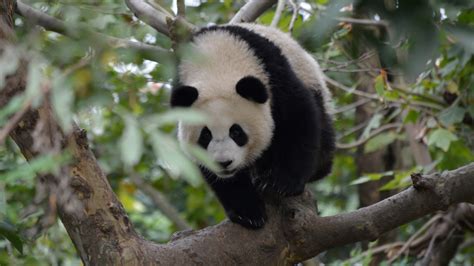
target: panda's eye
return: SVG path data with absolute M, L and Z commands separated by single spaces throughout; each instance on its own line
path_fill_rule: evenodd
M 238 124 L 234 124 L 230 127 L 229 132 L 229 136 L 234 140 L 236 144 L 240 146 L 244 146 L 248 141 L 248 136 Z
M 207 149 L 207 147 L 212 139 L 212 134 L 208 127 L 204 127 L 201 131 L 198 141 L 198 143 L 202 148 Z

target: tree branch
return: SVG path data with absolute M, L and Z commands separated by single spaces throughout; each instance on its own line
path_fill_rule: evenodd
M 185 4 L 185 0 L 178 0 L 177 3 L 177 15 L 183 17 L 185 17 L 185 10 L 186 6 Z
M 37 24 L 43 27 L 47 30 L 59 33 L 66 36 L 76 39 L 81 38 L 81 31 L 92 35 L 97 38 L 106 42 L 110 45 L 116 48 L 124 48 L 134 50 L 138 52 L 142 52 L 146 58 L 151 60 L 156 61 L 170 55 L 169 51 L 160 47 L 155 46 L 135 41 L 127 40 L 118 38 L 101 33 L 95 32 L 90 30 L 85 27 L 74 27 L 66 26 L 64 22 L 58 19 L 48 15 L 29 6 L 20 1 L 17 1 L 17 5 L 16 12 L 22 16 L 33 24 Z
M 382 126 L 378 128 L 373 131 L 366 137 L 361 138 L 354 142 L 346 144 L 342 143 L 337 143 L 336 145 L 338 149 L 349 149 L 357 147 L 365 143 L 372 138 L 381 133 L 387 130 L 396 129 L 401 127 L 403 125 L 400 123 L 391 123 Z
M 276 0 L 251 0 L 245 4 L 230 21 L 229 23 L 232 24 L 244 22 L 252 22 L 255 20 L 275 3 L 278 1 Z
M 141 20 L 155 29 L 159 32 L 169 37 L 169 31 L 166 20 L 167 14 L 158 11 L 146 2 L 141 0 L 124 0 L 129 9 Z
M 137 175 L 133 175 L 132 178 L 133 183 L 144 193 L 149 197 L 160 211 L 168 218 L 174 223 L 179 230 L 188 230 L 192 227 L 182 218 L 178 212 L 166 198 L 162 193 L 146 183 L 147 182 Z
M 285 5 L 287 0 L 278 0 L 277 7 L 273 18 L 271 24 L 272 27 L 278 27 L 278 24 L 280 20 L 283 10 L 284 12 Z
M 364 25 L 371 26 L 375 26 L 388 27 L 389 25 L 389 23 L 385 21 L 381 20 L 379 20 L 361 19 L 346 17 L 336 17 L 338 18 L 334 18 L 338 21 L 346 23 Z

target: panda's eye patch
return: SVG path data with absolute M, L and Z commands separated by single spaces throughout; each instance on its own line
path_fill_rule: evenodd
M 207 149 L 207 148 L 209 144 L 212 139 L 212 134 L 208 127 L 204 127 L 201 131 L 198 141 L 198 143 L 202 148 Z
M 229 131 L 229 135 L 235 142 L 238 146 L 244 146 L 248 141 L 248 136 L 238 124 L 234 124 L 230 127 Z

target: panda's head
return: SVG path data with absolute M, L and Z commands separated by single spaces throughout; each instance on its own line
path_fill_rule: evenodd
M 178 129 L 178 138 L 182 141 L 199 145 L 207 151 L 211 158 L 220 164 L 222 171 L 215 173 L 219 177 L 224 178 L 233 176 L 235 172 L 248 166 L 257 159 L 268 146 L 272 138 L 273 126 L 269 105 L 269 93 L 266 87 L 258 78 L 251 76 L 245 76 L 233 84 L 233 93 L 222 93 L 209 97 L 201 97 L 201 92 L 205 95 L 210 88 L 185 85 L 173 89 L 171 103 L 175 107 L 191 107 L 205 113 L 208 118 L 208 123 L 201 125 L 187 125 L 179 122 Z
M 178 137 L 180 141 L 197 144 L 204 148 L 215 161 L 221 165 L 223 170 L 216 174 L 223 178 L 232 176 L 235 172 L 251 165 L 270 144 L 273 136 L 274 123 L 271 112 L 271 93 L 268 74 L 262 64 L 248 44 L 227 31 L 218 29 L 209 31 L 205 31 L 193 37 L 193 41 L 188 47 L 188 52 L 181 57 L 178 70 L 180 86 L 173 88 L 171 100 L 171 105 L 177 107 L 189 107 L 205 113 L 208 118 L 208 123 L 204 125 L 189 125 L 179 122 L 178 129 Z

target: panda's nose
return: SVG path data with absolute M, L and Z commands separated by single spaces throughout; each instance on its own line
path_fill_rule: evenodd
M 223 168 L 227 168 L 232 162 L 232 160 L 228 160 L 230 161 L 219 162 L 219 163 Z

